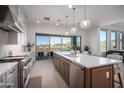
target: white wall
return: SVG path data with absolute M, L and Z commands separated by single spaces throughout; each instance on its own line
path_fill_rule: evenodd
M 91 48 L 89 49 L 93 52 L 98 52 L 99 50 L 99 28 L 94 28 L 90 30 L 87 30 L 86 33 L 86 39 L 87 43 L 86 44 Z
M 87 42 L 86 43 L 90 48 L 92 52 L 99 52 L 99 36 L 100 28 L 96 28 L 86 31 L 86 40 Z M 121 48 L 120 47 L 119 33 L 124 31 L 120 30 L 122 31 L 115 29 L 110 29 L 108 30 L 107 31 L 107 50 L 110 50 L 111 48 L 111 30 L 114 31 L 118 32 L 117 33 L 117 49 Z
M 35 33 L 43 33 L 52 34 L 56 34 L 60 35 L 63 34 L 61 35 L 65 34 L 65 27 L 59 26 L 48 25 L 38 24 L 33 25 L 35 24 L 28 24 L 27 31 L 27 37 L 28 41 L 33 42 L 31 43 L 35 43 Z M 82 45 L 82 49 L 83 49 L 85 44 L 86 44 L 86 36 L 85 38 L 86 34 L 85 36 L 85 31 L 81 30 L 79 31 L 73 35 L 78 35 L 82 36 L 82 43 L 81 41 Z

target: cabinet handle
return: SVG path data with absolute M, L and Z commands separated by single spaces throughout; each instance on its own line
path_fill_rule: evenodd
M 16 70 L 14 69 L 9 73 L 11 74 Z

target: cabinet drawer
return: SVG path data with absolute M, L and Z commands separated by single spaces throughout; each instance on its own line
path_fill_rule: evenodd
M 11 78 L 15 76 L 17 73 L 17 66 L 15 66 L 9 70 L 6 74 L 6 81 L 7 81 Z
M 14 76 L 10 78 L 8 82 L 6 82 L 6 88 L 17 88 L 17 84 L 16 81 L 17 79 L 16 78 L 18 77 Z
M 5 88 L 5 74 L 4 74 L 0 76 L 0 88 Z

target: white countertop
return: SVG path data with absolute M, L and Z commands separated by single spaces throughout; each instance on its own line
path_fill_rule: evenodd
M 73 63 L 87 68 L 93 68 L 97 67 L 104 66 L 112 64 L 114 64 L 122 62 L 121 60 L 115 60 L 106 58 L 93 56 L 92 55 L 80 54 L 79 56 L 71 57 L 66 55 L 71 54 L 70 52 L 61 51 L 59 52 L 53 52 L 68 59 Z
M 0 63 L 0 76 L 8 71 L 14 66 L 18 64 L 18 62 L 11 62 L 9 63 Z

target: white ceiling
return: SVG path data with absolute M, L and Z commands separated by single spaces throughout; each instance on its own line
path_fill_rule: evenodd
M 109 27 L 118 28 L 124 30 L 124 22 L 116 22 L 118 23 L 110 24 Z
M 56 23 L 58 19 L 62 20 L 61 22 L 62 26 L 64 24 L 65 26 L 65 16 L 69 16 L 68 21 L 69 25 L 72 25 L 72 9 L 68 8 L 68 6 L 66 5 L 21 5 L 21 7 L 28 22 L 29 23 L 36 24 L 36 21 L 39 20 L 40 20 L 42 24 L 50 24 L 55 25 L 55 23 Z M 111 24 L 117 22 L 121 20 L 122 21 L 124 21 L 124 6 L 114 5 L 88 5 L 87 8 L 87 17 L 91 22 L 90 28 L 95 27 L 103 26 L 106 25 Z M 75 16 L 75 24 L 81 23 L 80 22 L 84 17 L 84 5 L 74 5 L 75 9 L 76 7 Z M 51 18 L 50 21 L 46 22 L 46 21 L 42 19 L 45 17 L 49 17 Z

